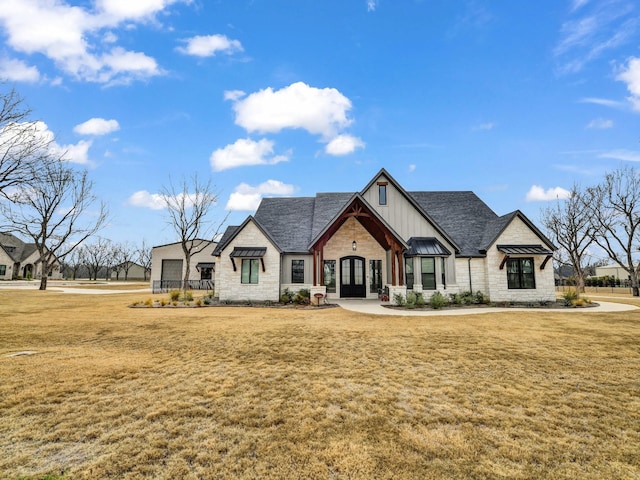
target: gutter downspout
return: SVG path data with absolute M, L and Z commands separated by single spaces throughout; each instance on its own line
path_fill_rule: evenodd
M 471 257 L 469 257 L 468 260 L 468 266 L 469 280 L 469 284 L 470 292 L 473 292 L 472 284 L 471 269 Z

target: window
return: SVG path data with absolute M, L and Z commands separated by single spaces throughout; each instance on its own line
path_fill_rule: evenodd
M 414 283 L 414 268 L 413 270 L 414 261 L 413 257 L 405 257 L 405 275 L 406 285 L 407 289 L 413 289 Z
M 327 293 L 336 293 L 336 276 L 335 272 L 336 268 L 336 260 L 324 260 L 323 271 L 324 269 L 324 280 L 323 282 L 326 287 Z
M 382 260 L 369 260 L 370 280 L 370 293 L 378 293 L 382 286 Z
M 304 260 L 292 260 L 291 275 L 291 283 L 304 283 Z
M 6 275 L 6 265 L 0 265 L 0 276 L 2 276 Z
M 534 265 L 533 258 L 509 258 L 507 261 L 507 271 L 508 289 L 535 289 Z
M 379 204 L 380 205 L 387 205 L 387 185 L 385 182 L 384 184 L 380 183 L 378 184 Z
M 421 268 L 422 286 L 423 290 L 435 290 L 436 288 L 435 260 L 435 258 L 431 257 L 422 257 L 421 260 Z
M 443 257 L 441 257 L 441 274 L 442 284 L 445 289 L 446 289 L 446 271 L 445 267 L 446 263 L 446 259 Z
M 241 284 L 257 284 L 259 276 L 259 259 L 242 259 L 241 278 Z

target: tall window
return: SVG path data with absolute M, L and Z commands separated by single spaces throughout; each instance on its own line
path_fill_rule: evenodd
M 257 284 L 259 276 L 259 259 L 242 259 L 241 278 L 241 284 Z
M 405 257 L 405 273 L 406 285 L 407 289 L 413 289 L 414 281 L 414 267 L 413 269 L 414 261 L 414 257 Z
M 382 260 L 369 260 L 370 280 L 370 293 L 377 293 L 382 287 Z
M 336 276 L 335 272 L 336 268 L 336 260 L 324 260 L 323 270 L 324 272 L 324 280 L 323 282 L 326 287 L 327 293 L 336 293 Z
M 421 270 L 422 286 L 423 290 L 435 290 L 436 288 L 435 260 L 435 258 L 431 257 L 422 257 L 421 260 Z
M 292 260 L 291 275 L 291 283 L 304 283 L 304 260 Z
M 384 184 L 380 183 L 381 184 L 378 184 L 379 201 L 379 205 L 387 205 L 387 185 L 385 182 Z
M 441 278 L 443 287 L 446 289 L 446 271 L 445 267 L 446 263 L 446 259 L 443 257 L 441 257 Z
M 507 261 L 507 271 L 508 289 L 535 289 L 534 263 L 532 258 L 509 258 Z
M 0 265 L 0 276 L 4 276 L 6 273 L 6 265 Z

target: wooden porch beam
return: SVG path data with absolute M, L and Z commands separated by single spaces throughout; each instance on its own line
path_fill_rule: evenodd
M 540 270 L 544 270 L 545 267 L 548 262 L 552 257 L 552 255 L 548 255 L 543 262 L 540 267 Z
M 505 255 L 500 265 L 499 269 L 502 270 L 507 261 L 510 257 L 507 255 Z

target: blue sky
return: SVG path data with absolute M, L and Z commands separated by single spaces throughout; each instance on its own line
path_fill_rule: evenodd
M 112 221 L 100 234 L 113 240 L 162 244 L 177 240 L 156 200 L 162 186 L 198 174 L 201 179 L 211 178 L 220 198 L 212 217 L 220 220 L 229 212 L 228 224 L 242 223 L 263 196 L 311 196 L 318 192 L 359 190 L 384 166 L 407 190 L 474 190 L 498 215 L 519 209 L 538 223 L 540 209 L 576 184 L 589 185 L 598 182 L 606 171 L 640 160 L 640 5 L 630 0 L 543 0 L 535 2 L 420 0 L 217 0 L 82 0 L 0 0 L 0 74 L 26 98 L 44 133 L 52 132 L 70 161 L 89 169 L 97 195 L 108 203 Z

